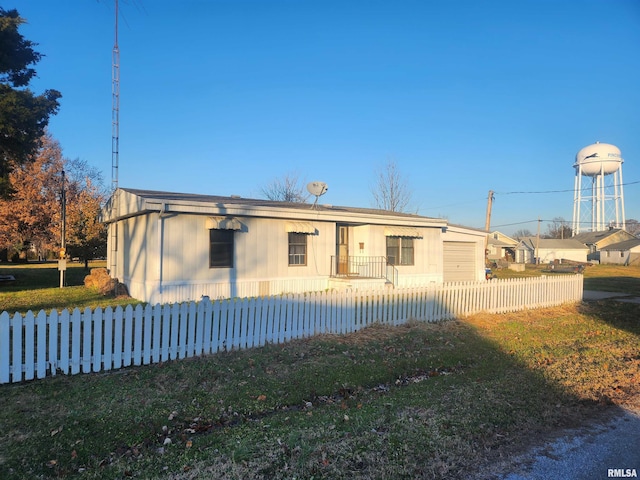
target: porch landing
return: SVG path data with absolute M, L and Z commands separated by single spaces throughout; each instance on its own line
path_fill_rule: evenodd
M 386 288 L 393 289 L 393 284 L 385 279 L 383 278 L 370 278 L 354 276 L 346 276 L 344 277 L 331 277 L 328 281 L 328 288 L 337 290 L 350 289 L 357 289 L 361 290 L 368 289 L 381 289 Z

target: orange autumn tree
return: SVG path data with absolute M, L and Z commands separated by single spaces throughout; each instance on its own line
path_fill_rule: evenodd
M 106 226 L 99 221 L 100 212 L 107 196 L 103 186 L 101 172 L 88 165 L 86 161 L 77 159 L 65 161 L 65 170 L 67 178 L 66 199 L 67 204 L 66 215 L 66 249 L 69 256 L 79 258 L 85 262 L 85 268 L 88 268 L 88 261 L 93 258 L 106 256 L 107 230 Z
M 67 172 L 65 185 L 67 218 L 66 231 L 67 251 L 70 257 L 78 257 L 86 261 L 106 251 L 106 228 L 98 222 L 98 214 L 105 197 L 101 184 L 101 174 L 81 160 L 70 160 L 63 158 L 60 144 L 48 134 L 43 137 L 40 149 L 29 161 L 17 167 L 11 172 L 9 180 L 14 193 L 10 198 L 0 200 L 0 250 L 5 250 L 9 258 L 29 258 L 30 253 L 40 259 L 57 256 L 61 243 L 61 215 L 62 171 Z
M 45 135 L 42 145 L 29 161 L 16 166 L 9 175 L 9 181 L 13 190 L 12 197 L 0 200 L 0 248 L 6 250 L 10 259 L 27 259 L 30 250 L 40 259 L 44 259 L 47 252 L 52 250 L 60 243 L 55 233 L 59 232 L 60 208 L 60 178 L 63 165 L 61 150 L 59 144 L 49 136 Z

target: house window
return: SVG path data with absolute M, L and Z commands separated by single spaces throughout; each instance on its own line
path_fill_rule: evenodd
M 292 232 L 288 232 L 288 264 L 291 266 L 301 266 L 306 265 L 307 243 L 307 234 Z
M 387 245 L 387 261 L 393 265 L 414 265 L 414 238 L 388 236 L 386 237 Z
M 210 268 L 233 268 L 234 244 L 234 231 L 232 230 L 210 229 Z

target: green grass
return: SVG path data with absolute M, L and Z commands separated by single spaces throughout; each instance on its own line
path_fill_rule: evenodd
M 584 273 L 585 277 L 584 284 L 585 289 L 615 292 L 630 294 L 640 295 L 640 266 L 602 265 L 594 265 L 586 269 Z
M 0 283 L 0 311 L 7 311 L 11 313 L 19 312 L 23 314 L 30 310 L 36 313 L 41 310 L 84 308 L 92 308 L 140 303 L 132 299 L 106 297 L 96 290 L 84 288 L 84 277 L 90 273 L 84 269 L 84 263 L 69 263 L 65 276 L 65 288 L 59 288 L 60 282 L 60 277 L 56 261 L 45 263 L 19 264 L 4 263 L 0 265 L 0 275 L 13 275 L 16 281 Z M 104 268 L 106 262 L 90 262 L 89 268 Z
M 618 292 L 633 295 L 640 295 L 640 266 L 602 265 L 597 264 L 586 267 L 583 273 L 584 277 L 584 290 L 592 290 Z M 573 274 L 571 273 L 549 273 L 545 271 L 549 268 L 545 265 L 526 265 L 525 272 L 518 272 L 505 268 L 492 270 L 497 278 L 503 279 L 508 278 L 516 278 L 545 275 L 552 275 Z
M 610 404 L 623 404 L 640 391 L 640 305 L 608 301 L 499 315 L 482 314 L 455 321 L 432 324 L 412 323 L 397 328 L 376 326 L 346 336 L 321 336 L 303 341 L 102 373 L 52 377 L 37 381 L 0 386 L 3 407 L 0 411 L 0 475 L 2 479 L 49 478 L 115 479 L 128 478 L 228 478 L 238 479 L 279 478 L 376 479 L 399 478 L 464 478 L 487 468 L 496 459 L 510 456 L 521 446 L 560 427 L 573 426 Z
M 0 387 L 5 406 L 0 411 L 0 478 L 165 478 L 409 478 L 462 478 L 532 436 L 575 424 L 602 405 L 624 402 L 628 395 L 638 392 L 640 360 L 638 306 L 623 304 L 605 305 L 593 304 L 528 312 L 524 315 L 480 315 L 459 321 L 391 327 L 375 326 L 358 333 L 339 337 L 326 336 L 292 343 L 99 374 L 55 377 L 29 383 Z

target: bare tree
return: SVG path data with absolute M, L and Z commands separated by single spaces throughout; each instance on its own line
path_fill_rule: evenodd
M 273 181 L 261 189 L 262 194 L 269 200 L 290 202 L 301 203 L 305 203 L 308 197 L 305 188 L 300 179 L 298 173 L 286 173 L 283 177 L 274 179 Z
M 547 227 L 547 232 L 545 236 L 546 238 L 561 239 L 566 239 L 571 238 L 572 234 L 572 230 L 567 221 L 562 217 L 555 217 Z
M 635 236 L 640 238 L 640 223 L 638 220 L 632 219 L 627 219 L 625 223 L 625 228 L 628 233 L 630 233 Z
M 412 201 L 412 192 L 407 181 L 401 173 L 395 160 L 391 159 L 375 173 L 375 182 L 371 188 L 375 207 L 384 210 L 395 212 L 404 212 L 408 210 Z
M 520 229 L 516 231 L 515 231 L 512 236 L 513 238 L 519 240 L 522 238 L 527 237 L 532 237 L 536 235 L 533 233 L 528 229 Z

